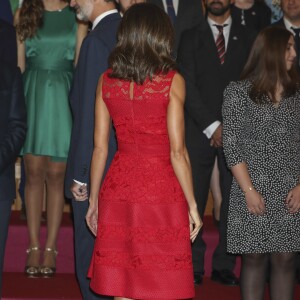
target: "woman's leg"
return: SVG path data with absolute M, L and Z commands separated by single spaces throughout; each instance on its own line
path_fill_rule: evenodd
M 242 257 L 241 275 L 240 282 L 240 286 L 241 290 L 242 300 L 263 300 L 264 298 L 265 284 L 265 280 L 266 272 L 268 264 L 268 254 L 260 254 L 255 253 L 251 254 L 243 254 Z
M 47 161 L 47 157 L 43 156 L 37 156 L 28 154 L 23 157 L 24 161 L 25 171 L 26 176 L 25 189 L 25 197 L 27 212 L 27 223 L 29 235 L 29 245 L 28 249 L 36 249 L 28 252 L 26 266 L 39 266 L 40 252 L 37 248 L 40 248 L 40 243 L 39 239 L 41 218 L 44 193 L 45 173 Z
M 217 221 L 221 220 L 220 219 L 220 212 L 222 200 L 222 195 L 220 185 L 220 177 L 218 165 L 217 158 L 216 158 L 213 169 L 210 182 L 210 188 L 212 193 L 213 199 L 213 209 L 214 219 Z
M 65 200 L 64 195 L 64 181 L 66 166 L 66 162 L 52 162 L 49 157 L 47 165 L 46 179 L 47 211 L 47 241 L 46 239 L 44 258 L 42 266 L 55 268 L 57 241 L 58 233 L 61 222 Z
M 270 294 L 272 300 L 294 300 L 295 274 L 295 253 L 291 252 L 292 253 L 271 253 L 271 265 L 270 288 Z

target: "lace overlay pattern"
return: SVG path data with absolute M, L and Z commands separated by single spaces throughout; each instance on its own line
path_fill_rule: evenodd
M 191 255 L 186 253 L 174 255 L 150 255 L 136 254 L 132 254 L 125 252 L 96 251 L 95 258 L 95 263 L 97 264 L 114 267 L 125 268 L 129 269 L 152 270 L 169 270 L 192 269 Z
M 189 231 L 189 227 L 171 228 L 167 227 L 163 228 L 152 228 L 136 227 L 134 228 L 130 227 L 126 227 L 118 225 L 113 225 L 111 224 L 107 226 L 102 224 L 99 228 L 97 235 L 99 239 L 110 240 L 115 240 L 132 241 L 141 243 L 174 243 L 178 242 L 189 241 L 189 237 L 188 235 Z

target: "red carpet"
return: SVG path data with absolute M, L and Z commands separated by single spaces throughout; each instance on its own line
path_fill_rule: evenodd
M 48 279 L 27 279 L 23 273 L 26 254 L 25 250 L 27 246 L 27 235 L 26 222 L 19 220 L 19 212 L 13 212 L 10 226 L 5 259 L 5 271 L 3 275 L 3 295 L 2 300 L 29 300 L 33 299 L 48 300 L 57 300 L 61 299 L 80 300 L 81 297 L 74 273 L 73 235 L 72 222 L 69 214 L 64 214 L 63 222 L 59 237 L 58 246 L 59 254 L 57 258 L 57 269 L 58 273 L 54 278 Z M 211 260 L 213 251 L 217 243 L 218 237 L 217 231 L 212 222 L 212 217 L 206 217 L 204 221 L 204 238 L 207 244 L 205 263 L 206 276 L 202 285 L 196 287 L 196 300 L 240 300 L 239 287 L 227 287 L 211 281 L 208 277 L 211 272 Z M 300 298 L 300 285 L 297 285 L 295 300 Z M 43 226 L 41 233 L 42 239 L 45 239 L 45 227 Z M 237 275 L 239 273 L 240 265 L 238 260 L 236 271 Z M 266 288 L 266 299 L 269 299 Z
M 28 279 L 21 273 L 4 273 L 4 283 L 3 296 L 2 300 L 29 300 L 33 299 L 50 300 L 68 299 L 69 300 L 80 300 L 81 298 L 79 289 L 76 282 L 75 276 L 71 274 L 58 274 L 54 278 L 48 279 Z M 196 288 L 196 295 L 195 300 L 240 300 L 239 287 L 226 287 L 214 282 L 205 277 L 202 285 Z M 298 285 L 296 289 L 296 294 L 294 299 L 300 299 L 300 285 Z M 269 299 L 267 288 L 266 291 L 266 295 L 265 299 Z

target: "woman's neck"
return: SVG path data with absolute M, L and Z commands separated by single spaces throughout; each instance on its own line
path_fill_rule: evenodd
M 280 101 L 282 97 L 283 89 L 283 87 L 281 83 L 277 83 L 275 93 L 274 95 L 275 99 L 275 106 L 278 106 Z
M 58 11 L 64 8 L 67 4 L 65 1 L 57 0 L 43 0 L 44 8 L 45 10 L 50 11 Z

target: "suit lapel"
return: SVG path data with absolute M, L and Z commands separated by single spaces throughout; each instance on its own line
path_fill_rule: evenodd
M 228 42 L 227 49 L 225 55 L 225 60 L 223 66 L 225 68 L 231 65 L 239 54 L 239 50 L 241 37 L 241 34 L 239 26 L 238 27 L 234 21 L 233 20 L 231 27 Z
M 188 4 L 189 0 L 179 0 L 177 15 L 177 17 L 179 20 L 181 16 L 185 10 L 186 7 L 188 7 Z
M 220 60 L 219 59 L 217 50 L 213 34 L 209 25 L 206 20 L 206 22 L 203 26 L 203 30 L 199 32 L 198 38 L 201 40 L 204 45 L 204 50 L 205 52 L 210 54 L 211 56 L 212 68 L 216 69 L 221 68 Z M 200 57 L 203 50 L 201 52 L 199 48 L 199 55 Z M 207 57 L 207 53 L 206 55 L 203 57 Z
M 179 0 L 179 1 L 176 20 L 175 25 L 175 32 L 178 26 L 179 28 L 181 25 L 181 23 L 183 23 L 187 22 L 187 18 L 190 17 L 189 13 L 190 13 L 192 6 L 193 8 L 193 2 L 192 4 L 190 0 Z

